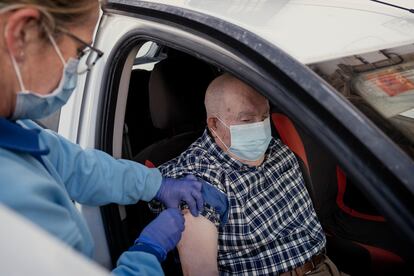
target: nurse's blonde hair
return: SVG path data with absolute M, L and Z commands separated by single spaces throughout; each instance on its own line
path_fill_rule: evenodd
M 0 10 L 12 10 L 24 7 L 35 7 L 42 11 L 42 24 L 45 24 L 52 33 L 57 32 L 60 28 L 64 28 L 70 25 L 81 25 L 88 17 L 92 11 L 98 7 L 98 2 L 103 2 L 96 0 L 0 0 Z

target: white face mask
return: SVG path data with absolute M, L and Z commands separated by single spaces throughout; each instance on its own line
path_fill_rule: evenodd
M 230 129 L 231 141 L 230 147 L 227 147 L 218 135 L 212 130 L 227 149 L 228 151 L 242 160 L 252 161 L 256 161 L 260 159 L 265 153 L 268 147 L 271 140 L 271 134 L 270 119 L 268 118 L 261 122 L 251 123 L 250 124 L 234 125 L 227 126 L 219 117 L 216 118 L 225 126 Z
M 70 58 L 66 63 L 61 52 L 52 36 L 47 32 L 50 40 L 64 67 L 63 71 L 63 75 L 57 88 L 49 94 L 45 95 L 30 91 L 25 88 L 20 70 L 14 57 L 11 53 L 10 55 L 12 62 L 20 87 L 21 91 L 17 93 L 15 109 L 11 118 L 12 120 L 23 119 L 39 119 L 44 118 L 54 113 L 66 103 L 77 85 L 77 69 L 79 61 L 78 59 Z

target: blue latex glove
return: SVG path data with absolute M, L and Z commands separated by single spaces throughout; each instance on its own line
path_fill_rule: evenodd
M 199 179 L 199 180 L 202 184 L 202 190 L 201 190 L 203 198 L 206 204 L 214 208 L 214 209 L 220 216 L 220 225 L 222 226 L 227 223 L 228 217 L 228 213 L 229 205 L 227 195 L 212 185 L 208 182 L 200 178 Z
M 201 193 L 201 189 L 202 185 L 194 175 L 188 175 L 184 177 L 179 179 L 167 178 L 163 178 L 162 183 L 158 192 L 155 198 L 160 201 L 168 208 L 179 208 L 181 201 L 186 202 L 193 216 L 198 216 L 199 212 L 203 211 L 203 198 Z
M 184 229 L 184 224 L 185 220 L 180 210 L 171 208 L 169 208 L 160 213 L 160 215 L 149 224 L 145 227 L 138 238 L 135 243 L 135 248 L 139 250 L 139 246 L 142 244 L 151 250 L 142 250 L 142 246 L 141 251 L 154 252 L 160 261 L 165 260 L 167 253 L 175 247 L 181 238 L 182 233 Z

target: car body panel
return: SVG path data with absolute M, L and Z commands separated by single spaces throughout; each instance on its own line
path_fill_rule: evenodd
M 218 0 L 155 0 L 151 3 L 156 3 L 169 5 L 199 12 L 230 22 L 262 37 L 291 55 L 302 63 L 307 64 L 355 54 L 370 52 L 386 48 L 390 48 L 414 42 L 414 16 L 409 12 L 369 1 L 353 0 L 288 0 L 278 1 L 270 0 L 266 1 L 254 0 L 247 1 L 229 0 L 224 1 Z M 410 8 L 413 8 L 414 3 L 409 0 L 394 0 L 392 3 Z M 129 1 L 108 1 L 115 3 L 124 3 Z
M 189 21 L 193 21 L 194 26 L 198 23 L 209 26 L 213 29 L 221 32 L 239 41 L 264 57 L 278 67 L 298 84 L 327 111 L 339 121 L 362 143 L 395 173 L 411 192 L 414 192 L 414 169 L 410 170 L 414 166 L 412 160 L 407 156 L 400 154 L 396 146 L 387 139 L 378 139 L 384 135 L 358 110 L 332 88 L 309 69 L 302 65 L 304 64 L 289 56 L 290 52 L 286 53 L 275 44 L 266 40 L 252 32 L 249 32 L 236 25 L 218 18 L 206 14 L 207 12 L 200 13 L 196 11 L 187 9 L 183 10 L 179 4 L 178 7 L 155 3 L 151 3 L 143 1 L 126 1 L 110 0 L 108 6 L 116 12 L 119 10 L 123 12 L 131 10 L 131 14 L 142 14 L 157 11 L 156 18 L 160 18 L 163 16 L 174 15 L 177 21 L 185 19 Z M 383 150 L 388 149 L 395 148 L 387 153 L 387 159 L 383 159 Z M 380 26 L 381 22 L 376 22 L 376 26 Z M 285 96 L 290 98 L 289 92 Z M 163 1 L 164 4 L 169 1 Z M 187 21 L 186 24 L 192 24 Z M 133 10 L 136 6 L 137 10 Z

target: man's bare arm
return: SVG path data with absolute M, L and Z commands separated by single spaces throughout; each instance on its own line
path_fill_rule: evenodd
M 177 247 L 179 252 L 183 273 L 186 276 L 198 275 L 203 276 L 218 275 L 217 258 L 217 252 L 218 234 L 216 226 L 213 223 L 203 216 L 193 217 L 188 210 L 184 210 L 185 224 L 185 229 L 183 233 L 182 238 Z

